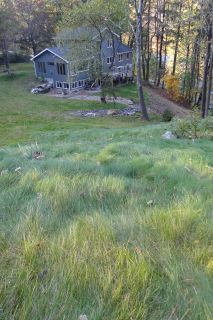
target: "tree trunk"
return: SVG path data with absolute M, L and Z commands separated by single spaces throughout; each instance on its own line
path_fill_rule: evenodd
M 207 92 L 206 110 L 206 114 L 208 117 L 208 112 L 210 104 L 211 96 L 212 86 L 213 70 L 213 46 L 212 49 L 210 61 L 209 74 L 209 78 Z
M 212 25 L 209 26 L 208 35 L 208 43 L 207 48 L 205 61 L 204 68 L 203 78 L 202 97 L 201 106 L 202 114 L 202 118 L 204 118 L 207 116 L 207 112 L 208 106 L 206 105 L 207 99 L 207 86 L 209 71 L 209 64 L 211 55 L 212 37 Z
M 177 56 L 178 52 L 179 45 L 180 31 L 180 25 L 179 23 L 177 34 L 175 48 L 174 59 L 173 64 L 173 68 L 172 75 L 175 75 L 176 69 Z
M 156 62 L 155 75 L 155 79 L 154 81 L 155 85 L 156 85 L 158 77 L 158 69 L 159 53 L 159 24 L 158 20 L 159 10 L 159 0 L 157 0 L 157 11 L 155 17 L 155 25 L 156 41 Z
M 164 59 L 163 63 L 164 73 L 166 69 L 167 57 L 167 34 L 166 36 L 164 48 Z M 165 84 L 163 79 L 162 84 L 162 89 L 166 88 L 165 87 Z
M 146 79 L 145 79 L 148 83 L 149 81 L 150 65 L 150 55 L 151 57 L 150 49 L 150 25 L 151 15 L 150 17 L 151 9 L 151 0 L 150 0 L 148 6 L 148 14 L 147 31 L 147 51 L 146 68 Z
M 199 46 L 200 40 L 200 30 L 199 30 L 194 42 L 193 48 L 191 56 L 191 61 L 190 76 L 190 80 L 188 93 L 187 98 L 188 102 L 191 103 L 194 99 L 195 95 L 192 94 L 194 88 L 195 88 L 196 70 L 197 60 L 199 59 L 200 55 L 200 44 Z
M 161 79 L 162 75 L 161 73 L 162 71 L 162 56 L 163 46 L 164 34 L 165 24 L 164 26 L 165 20 L 165 0 L 163 2 L 163 8 L 162 8 L 163 10 L 162 25 L 160 40 L 159 56 L 159 60 L 158 73 L 157 86 L 161 85 L 160 84 Z
M 5 34 L 3 37 L 3 57 L 6 70 L 9 76 L 11 76 L 11 72 L 9 60 L 8 49 L 8 44 L 7 39 Z
M 145 58 L 145 47 L 143 41 L 144 43 L 143 38 L 143 34 L 141 34 L 141 52 L 142 64 L 142 68 L 143 80 L 146 80 L 146 73 Z
M 178 23 L 177 33 L 175 47 L 174 59 L 173 64 L 173 68 L 172 75 L 175 75 L 176 69 L 176 65 L 178 52 L 179 46 L 180 34 L 181 26 L 181 22 Z M 180 4 L 179 17 L 179 19 L 181 19 L 182 5 L 183 7 L 182 1 Z
M 137 15 L 137 19 L 136 38 L 136 56 L 137 76 L 137 85 L 138 89 L 139 103 L 142 113 L 142 115 L 143 119 L 148 120 L 149 120 L 148 114 L 147 111 L 145 104 L 143 91 L 142 82 L 141 62 L 141 42 L 142 24 L 142 20 L 143 4 L 143 0 L 138 0 L 138 7 L 136 0 L 135 1 L 135 7 Z

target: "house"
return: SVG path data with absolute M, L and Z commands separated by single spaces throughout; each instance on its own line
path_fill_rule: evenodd
M 59 47 L 47 48 L 45 49 L 32 58 L 34 65 L 36 77 L 41 77 L 52 83 L 54 88 L 70 91 L 85 87 L 88 82 L 92 81 L 91 64 L 92 57 L 88 54 L 88 57 L 81 58 L 83 61 L 81 68 L 77 62 L 76 55 L 72 55 L 72 47 L 71 49 L 62 42 Z M 100 44 L 99 36 L 93 32 L 90 43 L 99 46 L 102 64 L 102 73 L 111 75 L 114 79 L 119 78 L 132 78 L 133 73 L 132 62 L 132 49 L 128 46 L 122 43 L 118 34 L 114 33 L 110 33 L 107 29 L 103 29 L 102 32 L 103 36 Z M 78 29 L 75 34 L 78 39 L 82 40 Z M 72 41 L 72 46 L 75 46 L 76 41 Z M 85 45 L 85 51 L 86 49 L 86 43 Z

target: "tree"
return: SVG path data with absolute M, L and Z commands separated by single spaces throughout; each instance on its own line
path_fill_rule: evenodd
M 57 13 L 56 6 L 52 5 L 50 1 L 42 0 L 15 0 L 15 6 L 16 10 L 21 26 L 19 41 L 21 47 L 28 50 L 31 49 L 34 55 L 40 50 L 52 43 L 55 32 L 57 17 Z
M 178 54 L 179 45 L 181 33 L 181 17 L 183 6 L 183 2 L 184 1 L 180 0 L 180 2 L 176 4 L 177 11 L 176 12 L 177 15 L 176 16 L 177 22 L 178 20 L 177 28 L 175 36 L 175 43 L 174 58 L 173 62 L 172 75 L 175 75 L 176 71 L 177 56 Z
M 145 120 L 149 120 L 149 119 L 145 103 L 143 90 L 142 83 L 142 75 L 141 56 L 141 49 L 142 29 L 142 17 L 143 7 L 144 3 L 143 0 L 134 0 L 134 5 L 136 16 L 136 32 L 135 36 L 136 42 L 136 59 L 137 79 L 137 84 L 139 100 L 139 104 L 142 112 L 142 115 Z
M 63 31 L 63 36 L 61 37 L 68 47 L 70 43 L 70 55 L 77 57 L 75 63 L 76 64 L 81 61 L 89 60 L 90 65 L 90 69 L 93 73 L 92 78 L 100 82 L 101 86 L 101 101 L 105 102 L 105 87 L 112 83 L 112 78 L 110 82 L 110 75 L 102 69 L 102 61 L 101 50 L 104 39 L 103 29 L 106 29 L 112 39 L 114 39 L 114 32 L 121 33 L 126 22 L 126 16 L 127 12 L 126 8 L 127 4 L 127 0 L 118 0 L 116 1 L 112 0 L 108 1 L 100 0 L 92 0 L 86 1 L 72 3 L 71 10 L 67 10 L 69 6 L 65 5 L 61 28 L 67 28 L 67 30 Z M 115 56 L 115 49 L 114 54 L 109 68 L 112 70 Z M 93 41 L 94 36 L 96 36 L 96 41 Z M 114 50 L 114 42 L 112 40 L 113 46 Z
M 213 6 L 212 2 L 208 1 L 207 3 L 202 3 L 202 14 L 205 22 L 204 26 L 206 33 L 206 38 L 207 42 L 205 58 L 203 76 L 202 96 L 201 103 L 202 117 L 204 118 L 208 115 L 208 111 L 210 99 L 210 93 L 212 85 L 212 80 L 213 58 Z
M 1 1 L 0 2 L 0 48 L 2 50 L 5 67 L 8 74 L 9 75 L 11 75 L 10 63 L 9 58 L 9 50 L 11 46 L 14 42 L 15 34 L 16 31 L 18 26 L 16 22 L 16 17 L 13 4 L 12 1 L 8 0 L 3 0 Z

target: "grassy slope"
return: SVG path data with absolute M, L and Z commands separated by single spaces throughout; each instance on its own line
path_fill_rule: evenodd
M 106 118 L 99 121 L 94 119 L 83 120 L 71 119 L 65 121 L 60 111 L 75 107 L 75 102 L 70 102 L 29 95 L 19 90 L 20 82 L 16 78 L 17 89 L 4 99 L 1 107 L 10 125 L 0 129 L 7 134 L 1 140 L 5 145 L 5 140 L 14 144 L 0 149 L 0 171 L 7 170 L 0 178 L 0 318 L 5 320 L 12 319 L 78 319 L 80 314 L 87 313 L 89 320 L 146 320 L 182 319 L 199 320 L 212 319 L 211 299 L 213 294 L 211 279 L 213 264 L 211 257 L 212 222 L 211 207 L 212 188 L 211 179 L 212 153 L 211 142 L 203 140 L 193 142 L 186 140 L 162 141 L 161 134 L 168 127 L 162 124 L 143 126 L 137 121 Z M 45 158 L 39 161 L 32 158 L 32 151 L 43 151 Z M 54 112 L 54 117 L 49 118 L 41 115 L 43 111 Z M 18 147 L 20 140 L 29 142 Z M 21 119 L 26 113 L 24 127 Z M 22 78 L 27 83 L 27 72 Z M 16 167 L 21 167 L 20 172 L 15 172 Z M 30 137 L 26 135 L 29 129 Z
M 123 107 L 123 105 L 115 104 L 102 104 L 98 102 L 77 101 L 62 99 L 58 99 L 50 97 L 45 97 L 37 95 L 32 95 L 29 90 L 37 83 L 32 77 L 33 70 L 31 64 L 22 64 L 13 66 L 16 71 L 14 79 L 10 79 L 5 75 L 0 75 L 0 106 L 1 110 L 0 117 L 0 145 L 6 145 L 9 143 L 25 141 L 32 139 L 38 139 L 43 132 L 54 130 L 78 128 L 99 127 L 103 127 L 109 123 L 109 122 L 104 119 L 93 120 L 87 119 L 73 119 L 65 114 L 70 110 L 106 108 L 118 108 Z M 124 120 L 114 120 L 113 118 L 110 120 L 110 126 L 123 126 L 125 121 L 127 126 L 135 126 L 134 122 Z M 140 125 L 140 121 L 138 121 L 138 125 Z
M 115 86 L 114 89 L 114 93 L 116 97 L 121 97 L 132 100 L 133 102 L 137 103 L 138 101 L 138 95 L 137 88 L 136 84 L 128 83 L 130 84 L 123 85 L 123 84 Z M 147 92 L 146 93 L 146 88 L 144 88 L 144 94 L 145 102 L 147 103 L 149 99 Z M 112 96 L 112 91 L 107 92 L 106 90 L 106 94 L 110 96 Z M 94 93 L 95 96 L 97 96 L 97 93 Z

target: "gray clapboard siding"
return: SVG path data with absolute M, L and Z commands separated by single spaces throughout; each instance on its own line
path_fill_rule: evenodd
M 60 84 L 64 88 L 68 89 L 68 85 L 70 90 L 81 87 L 85 86 L 87 80 L 89 80 L 90 74 L 89 70 L 81 70 L 74 71 L 75 64 L 74 61 L 68 61 L 68 49 L 63 49 L 55 47 L 56 48 L 47 48 L 33 58 L 35 68 L 35 72 L 37 77 L 42 77 L 53 83 L 54 87 Z M 112 40 L 111 35 L 107 32 L 105 32 L 104 39 L 102 43 L 101 54 L 103 70 L 103 73 L 109 73 L 116 77 L 132 77 L 132 49 L 120 41 L 119 37 L 115 35 Z M 59 74 L 57 64 L 62 64 L 65 74 Z M 114 42 L 109 47 L 109 41 L 110 40 Z M 98 42 L 98 39 L 93 40 Z

